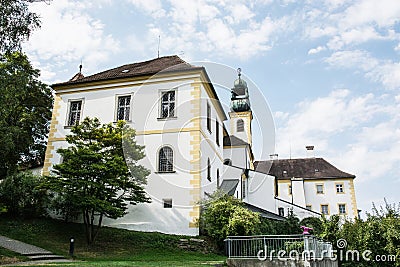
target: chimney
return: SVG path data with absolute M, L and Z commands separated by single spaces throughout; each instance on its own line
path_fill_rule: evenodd
M 307 146 L 306 147 L 307 153 L 307 157 L 309 158 L 313 157 L 315 158 L 314 146 L 313 145 L 309 145 Z

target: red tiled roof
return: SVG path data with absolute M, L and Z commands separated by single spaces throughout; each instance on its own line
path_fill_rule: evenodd
M 82 83 L 98 81 L 114 79 L 123 78 L 135 77 L 139 76 L 152 75 L 156 74 L 160 72 L 171 72 L 191 70 L 203 69 L 203 67 L 198 67 L 191 65 L 175 55 L 171 56 L 167 56 L 154 59 L 142 62 L 128 64 L 104 71 L 91 75 L 85 77 L 81 76 L 77 77 L 76 75 L 70 81 L 54 84 L 53 86 L 63 85 L 78 84 Z
M 256 171 L 268 174 L 274 176 L 278 179 L 303 178 L 308 179 L 341 178 L 355 178 L 356 176 L 342 171 L 337 168 L 322 158 L 304 158 L 302 159 L 285 159 L 262 161 L 256 161 L 254 164 Z

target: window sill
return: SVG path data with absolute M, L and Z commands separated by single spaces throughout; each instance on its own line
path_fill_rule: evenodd
M 158 121 L 173 120 L 177 119 L 177 117 L 175 116 L 171 117 L 164 117 L 166 118 L 161 117 L 157 118 Z
M 132 123 L 132 120 L 119 120 L 117 121 L 113 121 L 113 124 L 117 124 L 119 121 L 123 121 L 127 123 Z
M 160 174 L 173 174 L 177 172 L 175 171 L 167 171 L 163 172 L 157 171 L 159 172 L 155 172 L 153 173 Z

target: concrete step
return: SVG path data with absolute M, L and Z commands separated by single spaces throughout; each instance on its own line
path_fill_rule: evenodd
M 46 260 L 54 260 L 65 259 L 65 257 L 57 255 L 51 254 L 40 254 L 36 255 L 29 255 L 28 258 L 33 261 Z

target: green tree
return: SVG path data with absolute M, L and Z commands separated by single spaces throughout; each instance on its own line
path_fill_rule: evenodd
M 115 126 L 111 123 L 102 125 L 97 118 L 85 118 L 81 124 L 71 128 L 71 135 L 66 135 L 66 141 L 71 145 L 67 148 L 63 148 L 56 150 L 63 158 L 63 163 L 54 166 L 56 176 L 48 177 L 48 184 L 52 190 L 69 201 L 71 205 L 81 213 L 85 227 L 87 241 L 89 245 L 94 242 L 102 224 L 103 217 L 116 219 L 125 215 L 129 203 L 134 204 L 150 201 L 143 188 L 146 183 L 146 177 L 150 174 L 149 170 L 138 164 L 138 161 L 144 157 L 143 146 L 136 144 L 134 130 L 126 126 L 125 122 L 119 121 Z
M 259 214 L 251 211 L 245 208 L 242 201 L 226 194 L 220 191 L 216 191 L 209 199 L 205 200 L 201 203 L 203 208 L 200 220 L 200 225 L 202 232 L 220 243 L 229 235 L 250 235 L 256 233 L 260 222 Z
M 47 211 L 46 209 L 49 203 L 49 197 L 46 191 L 42 188 L 40 186 L 43 180 L 43 177 L 35 175 L 30 172 L 21 172 L 9 176 L 0 183 L 0 206 L 4 207 L 7 214 L 13 217 L 38 217 L 47 215 Z
M 0 179 L 17 170 L 18 166 L 23 166 L 41 163 L 44 157 L 46 141 L 45 138 L 48 132 L 48 124 L 51 117 L 52 98 L 51 89 L 45 84 L 38 80 L 39 74 L 39 70 L 33 68 L 25 54 L 18 52 L 4 54 L 4 58 L 0 62 L 0 148 Z
M 305 226 L 310 227 L 313 229 L 311 233 L 314 235 L 318 235 L 322 234 L 323 228 L 321 219 L 318 217 L 309 217 L 302 219 L 299 224 L 301 225 L 299 226 Z
M 38 15 L 29 11 L 27 1 L 21 0 L 0 0 L 0 53 L 5 54 L 6 52 L 19 51 L 21 48 L 21 43 L 29 38 L 33 30 L 40 27 L 40 21 Z

